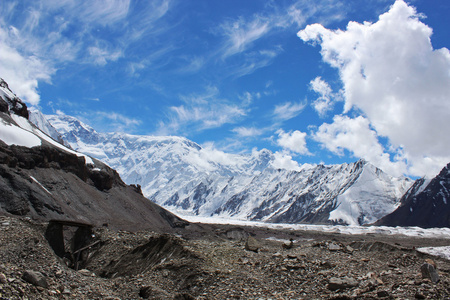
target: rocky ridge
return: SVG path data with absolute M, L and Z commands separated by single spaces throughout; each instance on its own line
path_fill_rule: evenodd
M 447 164 L 436 177 L 430 180 L 418 179 L 415 183 L 401 199 L 401 205 L 395 211 L 379 220 L 376 224 L 390 226 L 418 226 L 423 228 L 442 227 L 450 227 L 450 164 Z

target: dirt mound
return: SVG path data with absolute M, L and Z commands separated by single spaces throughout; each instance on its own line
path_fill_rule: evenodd
M 174 260 L 183 261 L 187 264 L 192 264 L 191 258 L 195 260 L 196 256 L 184 247 L 181 239 L 166 234 L 161 236 L 153 237 L 146 243 L 135 248 L 129 252 L 123 255 L 117 260 L 112 261 L 106 266 L 101 274 L 102 277 L 113 278 L 119 276 L 130 276 L 145 273 L 155 267 L 164 263 L 169 260 L 176 261 Z
M 389 252 L 401 250 L 398 246 L 392 245 L 388 243 L 380 242 L 379 241 L 371 242 L 357 241 L 359 242 L 354 242 L 350 244 L 350 246 L 361 251 L 374 252 Z

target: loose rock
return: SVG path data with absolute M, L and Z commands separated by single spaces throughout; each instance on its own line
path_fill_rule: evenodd
M 436 283 L 439 281 L 439 276 L 436 270 L 432 265 L 428 263 L 424 263 L 421 267 L 422 278 L 431 280 L 431 282 Z
M 343 290 L 354 287 L 358 286 L 358 282 L 355 279 L 348 277 L 339 278 L 335 277 L 331 277 L 328 284 L 328 289 L 333 291 L 338 290 Z
M 2 273 L 0 273 L 0 283 L 2 284 L 6 284 L 7 282 L 6 276 Z
M 341 250 L 341 246 L 333 242 L 328 245 L 328 250 L 333 251 L 337 251 Z
M 22 279 L 31 284 L 45 288 L 49 287 L 47 281 L 45 277 L 42 273 L 33 271 L 31 270 L 26 270 L 23 275 L 22 278 Z
M 389 292 L 385 290 L 379 290 L 381 291 L 377 291 L 377 296 L 381 298 L 389 297 Z
M 261 247 L 261 246 L 258 240 L 253 237 L 249 236 L 247 239 L 245 246 L 245 249 L 249 251 L 258 252 Z

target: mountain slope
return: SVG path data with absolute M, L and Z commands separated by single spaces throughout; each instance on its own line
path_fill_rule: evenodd
M 376 225 L 399 226 L 417 226 L 425 228 L 438 227 L 450 227 L 450 164 L 447 164 L 436 177 L 431 180 L 419 179 L 402 198 L 400 207 L 390 214 L 378 221 Z
M 305 165 L 296 171 L 274 168 L 275 157 L 272 152 L 264 149 L 247 155 L 235 155 L 204 148 L 182 137 L 168 137 L 140 136 L 117 133 L 98 133 L 92 128 L 72 117 L 61 115 L 52 115 L 46 117 L 72 148 L 100 159 L 117 170 L 127 183 L 137 183 L 141 185 L 144 195 L 153 201 L 171 210 L 181 214 L 228 217 L 247 220 L 259 220 L 271 222 L 291 222 L 361 224 L 371 223 L 396 209 L 403 194 L 413 182 L 406 178 L 393 178 L 365 161 L 333 166 L 313 165 Z
M 32 108 L 28 108 L 29 115 L 28 120 L 32 123 L 37 127 L 44 133 L 56 141 L 60 142 L 59 143 L 64 145 L 64 140 L 63 140 L 61 136 L 55 128 L 51 125 L 43 114 L 37 108 L 31 107 Z
M 116 172 L 102 162 L 67 148 L 55 141 L 29 122 L 27 106 L 10 91 L 6 83 L 1 79 L 0 87 L 0 214 L 9 214 L 25 216 L 43 220 L 58 219 L 81 221 L 96 225 L 107 224 L 113 228 L 133 230 L 148 229 L 164 232 L 171 232 L 173 227 L 186 226 L 186 222 L 143 197 L 138 186 L 126 186 Z

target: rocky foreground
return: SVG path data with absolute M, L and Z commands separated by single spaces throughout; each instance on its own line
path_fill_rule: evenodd
M 132 232 L 111 230 L 106 227 L 92 228 L 83 224 L 57 223 L 38 223 L 29 219 L 6 216 L 0 216 L 0 299 L 450 299 L 450 261 L 441 258 L 428 256 L 415 251 L 415 247 L 449 245 L 450 240 L 415 238 L 400 236 L 354 236 L 306 231 L 280 231 L 261 228 L 192 224 L 174 234 L 164 234 L 148 231 Z M 62 236 L 58 230 L 64 228 Z

